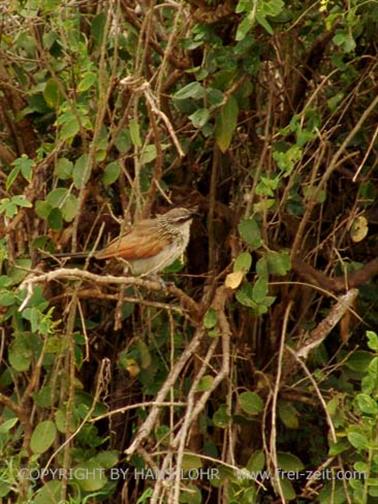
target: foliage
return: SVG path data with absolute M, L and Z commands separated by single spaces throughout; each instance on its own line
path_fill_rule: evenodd
M 376 2 L 323 0 L 319 3 L 275 0 L 144 2 L 13 0 L 1 6 L 0 125 L 0 268 L 0 398 L 1 500 L 42 504 L 54 502 L 201 502 L 258 503 L 280 497 L 283 502 L 368 502 L 377 496 L 378 462 L 376 453 L 378 397 L 377 281 L 375 118 L 377 103 L 375 83 L 378 6 Z M 61 251 L 94 250 L 124 230 L 115 217 L 128 223 L 168 209 L 168 200 L 179 206 L 199 205 L 202 217 L 194 221 L 185 265 L 177 261 L 163 275 L 177 287 L 106 283 L 98 278 L 123 274 L 124 264 L 71 263 L 54 256 Z M 307 361 L 294 361 L 289 349 L 300 349 L 324 322 L 348 286 L 358 287 L 358 305 L 349 307 L 336 328 L 318 343 Z M 93 277 L 69 276 L 30 282 L 44 272 L 65 267 L 92 271 Z M 154 471 L 160 469 L 171 484 L 161 485 Z M 138 440 L 139 427 L 151 425 L 143 440 Z M 173 468 L 186 477 L 174 480 Z

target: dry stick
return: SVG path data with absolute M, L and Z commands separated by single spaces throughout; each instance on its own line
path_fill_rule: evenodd
M 156 403 L 162 403 L 169 392 L 169 391 L 176 381 L 179 375 L 186 363 L 196 350 L 204 336 L 205 332 L 203 328 L 198 328 L 193 339 L 185 349 L 177 362 L 171 370 L 167 378 L 156 396 Z M 159 406 L 153 406 L 148 416 L 141 426 L 132 443 L 125 451 L 126 454 L 130 456 L 136 451 L 141 443 L 150 433 L 154 427 L 156 421 L 160 411 Z
M 358 295 L 358 289 L 352 289 L 339 298 L 337 303 L 332 308 L 326 318 L 322 320 L 316 328 L 311 332 L 309 336 L 301 346 L 301 347 L 296 350 L 296 356 L 299 358 L 307 359 L 309 352 L 320 345 L 340 320 L 353 304 Z
M 152 406 L 163 407 L 180 407 L 188 405 L 186 402 L 162 402 L 158 403 L 155 401 L 145 401 L 147 402 L 136 403 L 113 410 L 112 410 L 107 413 L 100 415 L 89 420 L 90 424 L 96 422 L 105 418 L 108 418 L 112 416 L 117 414 L 124 413 L 132 409 L 143 408 Z
M 284 353 L 285 337 L 287 330 L 288 321 L 293 302 L 290 301 L 285 311 L 285 313 L 282 328 L 280 345 L 278 359 L 278 363 L 276 379 L 272 397 L 272 409 L 271 407 L 272 415 L 271 425 L 270 448 L 270 453 L 275 471 L 274 472 L 275 476 L 272 480 L 276 482 L 278 491 L 283 503 L 285 504 L 286 501 L 281 484 L 280 477 L 278 470 L 278 464 L 276 444 L 276 431 L 277 405 L 278 395 L 280 387 L 280 383 L 282 372 L 283 357 Z
M 20 289 L 27 288 L 27 295 L 24 300 L 19 309 L 20 312 L 26 307 L 33 293 L 32 288 L 34 284 L 60 280 L 64 279 L 81 280 L 86 280 L 91 281 L 99 285 L 107 285 L 111 284 L 124 285 L 132 285 L 142 287 L 152 291 L 160 291 L 165 289 L 160 282 L 133 277 L 108 275 L 104 276 L 99 275 L 83 270 L 76 268 L 61 268 L 56 270 L 45 273 L 36 272 L 34 276 L 26 278 L 20 285 Z M 199 305 L 183 291 L 175 286 L 167 286 L 166 290 L 180 299 L 183 305 L 187 306 L 193 317 L 198 317 L 200 310 Z

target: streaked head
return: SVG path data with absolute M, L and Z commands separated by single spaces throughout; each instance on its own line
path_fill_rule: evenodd
M 180 226 L 186 222 L 191 221 L 193 217 L 196 213 L 199 207 L 193 207 L 189 208 L 177 207 L 179 208 L 174 208 L 163 214 L 156 217 L 163 222 L 165 222 L 175 226 Z

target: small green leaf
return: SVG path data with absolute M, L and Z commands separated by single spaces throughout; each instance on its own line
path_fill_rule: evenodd
M 182 100 L 190 98 L 195 99 L 199 99 L 204 97 L 205 91 L 204 87 L 199 83 L 199 82 L 195 81 L 188 84 L 176 92 L 173 96 L 174 99 L 178 100 Z
M 202 377 L 199 382 L 196 390 L 199 392 L 207 391 L 210 390 L 214 381 L 214 380 L 213 376 L 209 375 L 206 375 Z
M 246 15 L 239 24 L 237 30 L 235 37 L 236 42 L 237 41 L 242 41 L 246 36 L 253 26 L 255 21 L 256 16 L 253 16 L 253 10 L 251 10 L 251 12 Z
M 66 198 L 61 210 L 63 218 L 66 222 L 70 222 L 74 219 L 78 212 L 79 206 L 79 202 L 77 197 L 72 194 L 68 194 L 67 198 Z
M 18 422 L 18 418 L 10 418 L 2 423 L 0 426 L 0 434 L 5 434 L 9 432 L 17 423 Z
M 88 164 L 89 158 L 87 154 L 82 154 L 76 161 L 74 166 L 73 175 L 73 181 L 76 188 L 79 189 L 85 186 L 88 181 L 90 177 L 90 172 Z
M 278 408 L 279 418 L 287 428 L 292 429 L 299 429 L 299 418 L 298 420 L 299 413 L 291 403 L 286 401 L 281 401 Z
M 51 480 L 44 484 L 38 491 L 34 499 L 33 500 L 33 504 L 52 504 L 60 501 L 60 497 L 62 489 L 62 484 L 63 484 L 61 480 L 55 479 L 57 480 Z
M 285 452 L 281 452 L 277 454 L 278 467 L 285 471 L 301 471 L 304 469 L 304 465 L 300 459 L 296 456 L 290 453 Z
M 144 147 L 142 153 L 141 151 L 140 164 L 144 165 L 156 159 L 157 153 L 156 146 L 153 144 L 149 144 Z
M 114 182 L 118 180 L 120 173 L 120 165 L 119 161 L 114 161 L 109 163 L 108 163 L 105 168 L 102 178 L 103 183 L 106 185 L 110 185 L 114 183 Z
M 140 135 L 140 130 L 138 122 L 134 119 L 129 120 L 129 125 L 130 137 L 133 145 L 137 147 L 141 147 L 142 143 Z
M 56 188 L 47 195 L 46 202 L 53 208 L 61 208 L 69 193 L 68 189 L 64 188 Z
M 55 440 L 57 432 L 57 430 L 54 422 L 50 420 L 46 420 L 39 423 L 34 430 L 31 438 L 30 445 L 31 450 L 36 454 L 40 454 L 45 452 L 51 447 Z
M 236 98 L 231 95 L 221 110 L 218 114 L 216 119 L 215 134 L 215 138 L 218 146 L 223 153 L 226 152 L 230 145 L 235 128 L 236 129 L 239 110 L 238 104 Z
M 105 12 L 101 12 L 95 16 L 92 22 L 91 29 L 91 34 L 95 42 L 96 46 L 100 46 L 102 43 L 104 36 L 107 16 Z
M 373 355 L 369 352 L 362 350 L 357 350 L 352 354 L 346 362 L 346 366 L 350 369 L 357 372 L 367 372 L 369 365 L 373 358 Z
M 247 272 L 250 270 L 252 263 L 252 258 L 251 254 L 247 252 L 243 252 L 236 258 L 233 269 L 234 272 L 238 271 Z
M 61 210 L 57 208 L 53 208 L 50 212 L 47 219 L 48 224 L 51 229 L 59 231 L 63 228 L 63 219 Z
M 347 435 L 348 440 L 353 447 L 361 450 L 370 448 L 369 447 L 369 443 L 368 439 L 364 433 L 360 432 L 353 431 L 349 431 Z
M 213 308 L 209 308 L 206 313 L 204 317 L 204 326 L 206 329 L 210 329 L 214 328 L 217 322 L 217 316 L 216 312 Z
M 278 252 L 270 251 L 267 255 L 268 268 L 270 273 L 274 275 L 283 276 L 287 274 L 290 270 L 291 266 L 290 254 L 286 251 Z
M 128 129 L 122 129 L 118 134 L 115 140 L 115 145 L 119 152 L 123 154 L 127 152 L 131 147 L 132 144 L 130 136 L 130 133 Z
M 261 412 L 264 408 L 264 404 L 262 400 L 258 394 L 254 392 L 247 391 L 240 394 L 238 398 L 240 406 L 242 410 L 250 415 L 255 415 Z
M 182 466 L 183 470 L 199 469 L 203 466 L 201 458 L 198 456 L 190 454 L 184 454 L 183 459 Z
M 52 209 L 52 206 L 46 201 L 37 200 L 35 203 L 35 209 L 37 216 L 43 219 L 47 219 Z
M 372 398 L 367 394 L 361 393 L 356 396 L 356 401 L 361 412 L 367 414 L 377 416 L 378 414 L 378 408 L 377 401 Z
M 69 160 L 65 158 L 59 158 L 55 166 L 54 173 L 59 179 L 64 180 L 70 179 L 72 176 L 73 167 L 73 163 Z
M 262 243 L 261 235 L 259 227 L 255 219 L 246 219 L 242 220 L 238 226 L 239 233 L 243 240 L 254 249 L 256 249 L 260 247 Z
M 246 467 L 248 471 L 256 473 L 263 470 L 263 469 L 265 465 L 265 455 L 263 450 L 257 450 L 252 454 L 247 463 Z
M 378 352 L 378 336 L 375 332 L 371 331 L 367 331 L 366 333 L 367 339 L 368 337 L 368 342 L 367 344 L 370 349 L 374 351 Z
M 64 123 L 60 132 L 59 137 L 63 141 L 71 139 L 76 136 L 76 135 L 80 130 L 80 126 L 79 122 L 77 118 L 74 114 L 70 114 L 67 119 Z
M 208 109 L 204 108 L 202 108 L 197 110 L 192 114 L 189 117 L 194 127 L 199 129 L 203 127 L 208 121 L 210 117 L 210 113 Z
M 78 91 L 80 92 L 84 92 L 91 88 L 97 81 L 98 77 L 97 77 L 96 73 L 90 71 L 85 73 L 84 74 L 78 86 Z
M 221 405 L 218 409 L 214 414 L 212 419 L 214 426 L 221 428 L 227 428 L 228 425 L 230 421 L 230 417 L 227 412 L 227 408 L 226 405 Z
M 47 80 L 43 93 L 43 96 L 48 106 L 52 109 L 56 108 L 59 106 L 61 97 L 56 79 L 52 78 L 51 78 Z
M 254 302 L 258 304 L 263 302 L 268 293 L 268 283 L 267 278 L 263 276 L 264 277 L 258 277 L 253 286 L 252 293 L 252 298 Z

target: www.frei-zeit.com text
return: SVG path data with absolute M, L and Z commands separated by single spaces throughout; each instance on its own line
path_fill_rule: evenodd
M 145 480 L 173 480 L 177 478 L 177 471 L 171 470 L 134 469 L 130 468 L 125 469 L 114 467 L 109 469 L 101 468 L 90 468 L 78 467 L 76 468 L 59 468 L 37 469 L 23 468 L 18 471 L 19 478 L 31 480 L 41 480 L 48 479 L 69 480 L 73 479 L 80 480 L 90 480 L 106 478 L 110 480 L 124 480 L 128 479 Z M 299 480 L 351 480 L 355 479 L 362 480 L 366 477 L 365 473 L 351 470 L 334 470 L 330 469 L 318 470 L 286 471 L 279 469 L 274 473 L 267 471 L 250 471 L 243 469 L 236 472 L 236 477 L 240 479 L 245 479 L 256 480 L 261 482 L 279 478 L 292 481 Z M 222 478 L 219 468 L 212 467 L 208 468 L 204 468 L 185 470 L 180 471 L 179 475 L 179 479 L 184 480 L 213 480 Z

